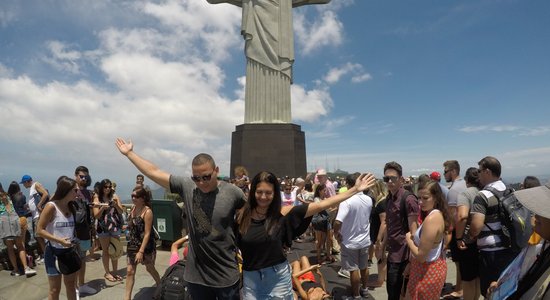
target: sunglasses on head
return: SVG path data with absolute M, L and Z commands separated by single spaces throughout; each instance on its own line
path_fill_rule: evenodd
M 389 183 L 391 179 L 391 182 L 398 182 L 396 181 L 400 178 L 397 176 L 384 176 L 383 179 L 383 181 L 387 183 L 388 181 Z
M 191 179 L 195 182 L 199 182 L 203 181 L 205 182 L 211 180 L 213 173 L 210 174 L 201 176 L 191 176 Z

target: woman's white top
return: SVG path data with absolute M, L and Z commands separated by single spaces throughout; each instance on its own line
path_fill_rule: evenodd
M 441 255 L 443 247 L 443 237 L 436 248 L 432 248 L 428 253 L 426 257 L 426 262 L 432 262 L 438 259 Z M 414 235 L 414 242 L 417 247 L 419 246 L 420 242 L 421 231 L 424 224 L 423 222 L 418 228 Z M 434 209 L 428 215 L 428 216 L 434 212 L 440 210 Z
M 74 227 L 75 229 L 74 219 L 72 214 L 66 217 L 56 204 L 54 200 L 45 204 L 48 205 L 53 205 L 56 210 L 55 215 L 53 221 L 49 223 L 46 227 L 46 231 L 55 236 L 63 239 L 68 238 L 74 238 Z M 49 241 L 52 246 L 56 248 L 68 248 L 57 242 L 53 241 Z

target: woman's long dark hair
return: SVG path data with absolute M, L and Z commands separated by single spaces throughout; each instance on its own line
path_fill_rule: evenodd
M 73 179 L 66 176 L 61 176 L 57 181 L 57 186 L 53 196 L 52 195 L 51 200 L 60 200 L 64 198 L 70 192 L 76 188 L 76 181 Z
M 104 188 L 106 185 L 110 185 L 112 188 L 112 182 L 108 179 L 103 179 L 100 183 L 99 185 L 98 196 L 100 202 L 103 202 L 103 199 L 105 195 L 104 190 Z M 106 195 L 109 199 L 112 199 L 114 192 L 111 187 L 108 195 Z
M 427 190 L 430 194 L 434 200 L 434 209 L 437 209 L 441 212 L 444 219 L 445 231 L 449 230 L 451 223 L 451 219 L 448 212 L 448 207 L 447 202 L 444 195 L 439 183 L 433 180 L 429 180 L 429 181 L 419 187 L 419 191 L 423 189 Z M 422 220 L 427 216 L 427 212 L 425 215 L 423 214 Z
M 273 198 L 266 213 L 266 229 L 269 235 L 273 233 L 276 226 L 281 215 L 281 191 L 280 184 L 277 178 L 272 172 L 263 171 L 259 173 L 252 179 L 250 191 L 248 199 L 241 213 L 238 217 L 239 229 L 240 234 L 243 235 L 247 232 L 251 222 L 251 217 L 252 211 L 257 207 L 256 190 L 258 185 L 263 182 L 267 183 L 273 186 Z
M 8 189 L 8 193 L 9 197 L 13 200 L 15 195 L 21 191 L 19 184 L 15 181 L 12 181 L 9 186 Z

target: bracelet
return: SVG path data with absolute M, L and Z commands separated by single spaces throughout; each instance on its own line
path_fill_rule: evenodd
M 144 254 L 144 252 L 142 251 L 138 251 L 138 253 Z

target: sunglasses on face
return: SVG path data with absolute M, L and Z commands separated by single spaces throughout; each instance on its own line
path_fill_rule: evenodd
M 111 186 L 105 186 L 104 189 L 110 189 L 113 187 Z
M 384 183 L 385 181 L 386 183 L 391 181 L 391 182 L 395 183 L 400 178 L 397 176 L 384 176 L 383 179 Z
M 191 176 L 191 178 L 194 182 L 198 182 L 205 181 L 203 182 L 209 181 L 211 180 L 213 173 L 210 174 L 201 176 Z
M 135 194 L 132 194 L 131 197 L 133 199 L 137 199 L 142 197 Z
M 88 177 L 88 175 L 78 175 L 79 178 L 83 180 L 87 179 Z

